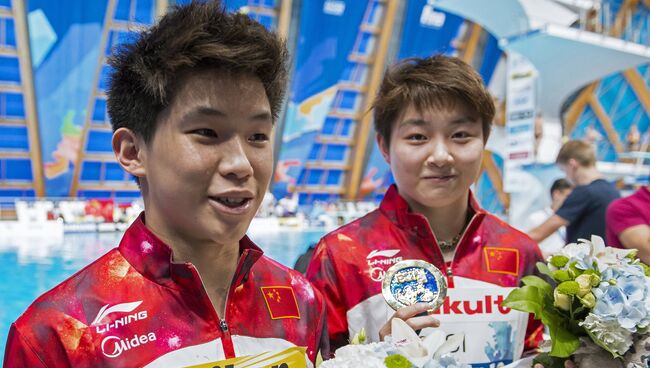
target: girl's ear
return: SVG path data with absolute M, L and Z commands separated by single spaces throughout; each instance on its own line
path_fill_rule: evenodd
M 381 153 L 387 163 L 390 165 L 390 159 L 388 143 L 381 134 L 377 133 L 376 136 L 376 140 Z

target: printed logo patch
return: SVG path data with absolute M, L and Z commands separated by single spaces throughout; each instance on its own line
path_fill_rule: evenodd
M 91 324 L 92 325 L 96 325 L 101 323 L 109 314 L 119 312 L 130 312 L 137 308 L 143 301 L 138 301 L 134 302 L 117 304 L 109 308 L 109 304 L 103 306 L 98 313 L 98 314 Z
M 488 272 L 495 273 L 507 274 L 516 276 L 519 275 L 519 250 L 511 248 L 491 247 L 484 247 L 484 254 Z
M 300 319 L 300 314 L 296 298 L 292 287 L 288 286 L 266 286 L 260 288 L 265 300 L 271 319 L 278 319 L 291 318 Z
M 372 259 L 370 258 L 381 256 L 389 258 L 394 256 L 400 252 L 400 250 L 398 249 L 391 249 L 387 250 L 382 250 L 380 251 L 376 250 L 370 251 L 372 252 L 368 254 L 367 259 Z
M 101 348 L 104 355 L 110 358 L 115 358 L 119 356 L 124 352 L 137 347 L 156 341 L 155 333 L 151 332 L 149 333 L 140 335 L 136 334 L 129 338 L 122 338 L 114 336 L 108 336 L 104 338 L 101 344 Z
M 137 302 L 122 303 L 111 306 L 108 304 L 103 306 L 98 313 L 96 317 L 91 324 L 91 326 L 95 326 L 96 332 L 99 333 L 104 333 L 116 328 L 129 324 L 135 321 L 146 319 L 148 316 L 146 310 L 142 311 L 133 312 L 143 301 L 135 301 Z M 123 314 L 122 316 L 112 321 L 106 317 L 115 313 L 119 313 Z M 125 313 L 130 313 L 127 315 L 123 315 Z

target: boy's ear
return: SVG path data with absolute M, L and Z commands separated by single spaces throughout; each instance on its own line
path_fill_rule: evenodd
M 136 177 L 141 178 L 146 176 L 146 172 L 144 164 L 145 156 L 145 147 L 144 140 L 128 128 L 119 128 L 113 133 L 112 142 L 112 147 L 118 162 L 125 171 Z
M 376 140 L 381 153 L 387 163 L 390 164 L 389 148 L 387 143 L 383 136 L 377 132 L 376 136 Z

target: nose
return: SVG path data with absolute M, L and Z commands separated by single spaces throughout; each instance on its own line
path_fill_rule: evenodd
M 453 159 L 448 146 L 444 139 L 435 139 L 431 141 L 431 151 L 429 156 L 427 159 L 427 165 L 442 167 L 451 163 Z
M 242 139 L 238 137 L 234 137 L 229 141 L 227 145 L 223 146 L 222 160 L 220 161 L 219 168 L 220 173 L 225 177 L 230 177 L 238 179 L 238 180 L 245 179 L 253 175 L 253 168 L 248 158 L 245 148 L 245 142 L 242 142 Z

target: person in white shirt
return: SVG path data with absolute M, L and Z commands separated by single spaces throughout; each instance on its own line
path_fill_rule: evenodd
M 560 208 L 567 196 L 571 193 L 573 186 L 568 180 L 561 178 L 554 181 L 550 188 L 551 202 L 550 206 L 531 213 L 527 219 L 524 231 L 527 232 L 541 224 L 554 214 L 556 210 Z M 566 227 L 562 227 L 538 244 L 545 260 L 550 255 L 559 251 L 566 243 Z

